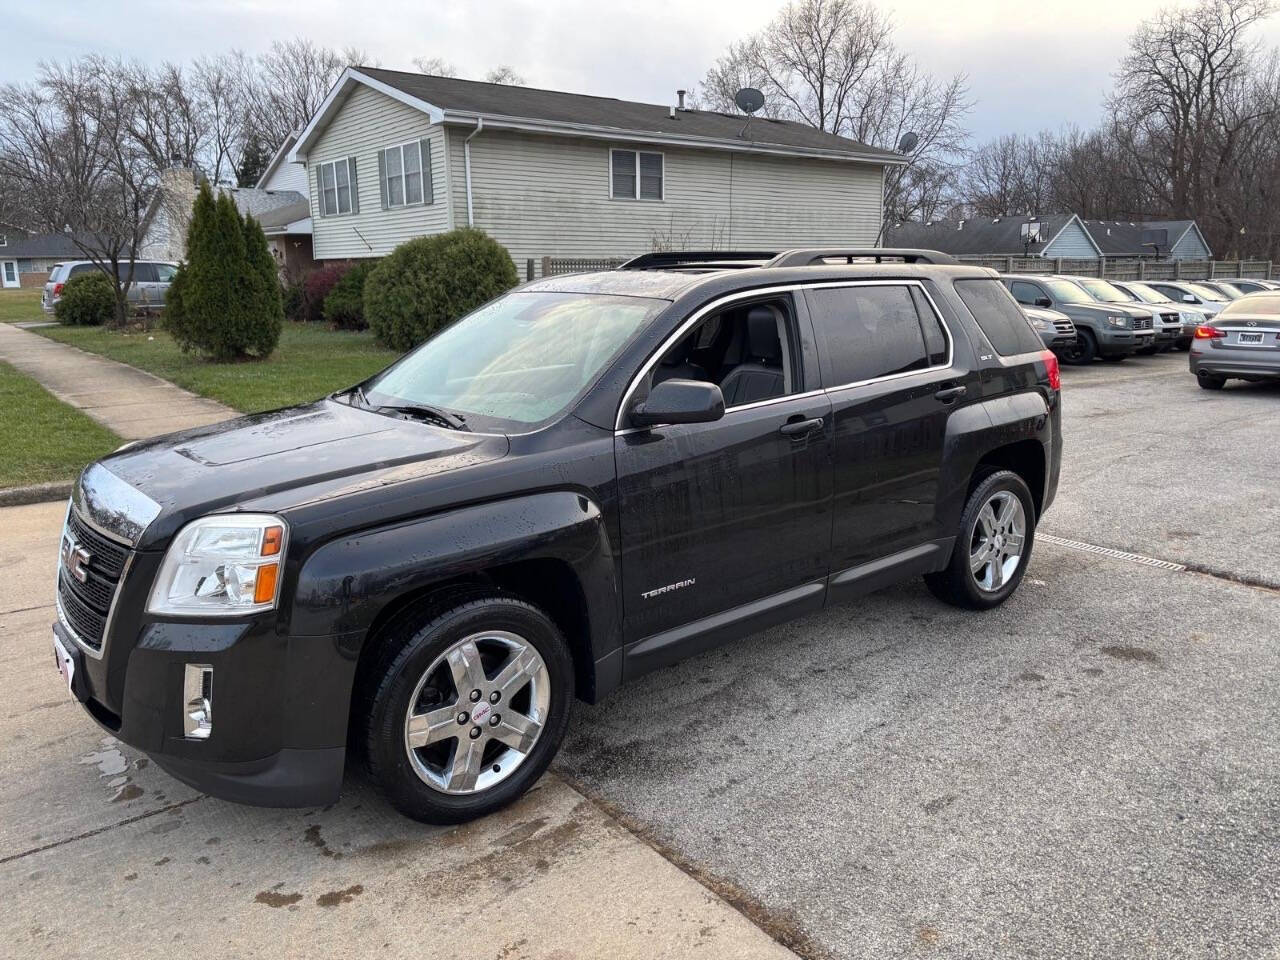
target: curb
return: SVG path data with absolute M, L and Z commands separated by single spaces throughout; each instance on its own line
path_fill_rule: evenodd
M 7 507 L 65 500 L 70 497 L 74 481 L 60 481 L 20 487 L 0 489 L 0 508 Z

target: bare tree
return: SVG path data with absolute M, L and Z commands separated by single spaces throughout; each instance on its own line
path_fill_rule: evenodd
M 419 71 L 425 74 L 449 78 L 455 78 L 459 75 L 456 66 L 450 62 L 438 56 L 430 57 L 416 57 L 411 61 Z
M 296 129 L 305 125 L 316 111 L 345 68 L 359 64 L 367 59 L 360 51 L 351 50 L 339 51 L 319 46 L 303 37 L 289 41 L 272 43 L 271 50 L 258 58 L 257 68 L 247 88 L 247 115 L 250 125 L 269 143 L 277 147 Z
M 195 61 L 192 73 L 196 96 L 201 104 L 206 134 L 203 168 L 214 182 L 221 182 L 237 172 L 237 166 L 245 147 L 247 136 L 248 85 L 245 80 L 253 74 L 253 63 L 243 52 L 233 51 L 219 56 L 199 58 Z
M 867 0 L 791 0 L 762 32 L 735 43 L 707 72 L 699 96 L 710 109 L 736 113 L 733 95 L 741 86 L 755 86 L 765 93 L 765 116 L 796 121 L 881 148 L 896 149 L 904 133 L 914 132 L 918 139 L 904 166 L 895 166 L 886 173 L 886 217 L 902 219 L 942 205 L 954 180 L 953 165 L 967 142 L 964 119 L 971 106 L 964 76 L 938 81 L 895 47 L 891 22 Z
M 85 258 L 97 264 L 115 284 L 117 324 L 127 321 L 127 294 L 141 241 L 146 211 L 156 190 L 157 172 L 147 144 L 136 133 L 145 127 L 146 106 L 135 82 L 134 67 L 93 56 L 66 64 L 43 64 L 35 84 L 0 87 L 0 178 L 7 186 L 0 215 L 3 221 L 28 232 L 66 233 Z
M 499 65 L 488 71 L 483 80 L 489 83 L 522 86 L 527 85 L 524 77 L 516 72 L 510 65 Z

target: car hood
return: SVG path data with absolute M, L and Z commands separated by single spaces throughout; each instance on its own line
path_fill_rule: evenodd
M 318 403 L 248 416 L 131 445 L 96 464 L 141 493 L 158 507 L 157 519 L 147 531 L 146 541 L 164 538 L 187 520 L 216 510 L 234 509 L 240 503 L 272 497 L 276 503 L 308 502 L 322 485 L 330 497 L 342 491 L 405 482 L 503 457 L 510 447 L 506 436 L 456 431 L 376 413 L 326 399 Z

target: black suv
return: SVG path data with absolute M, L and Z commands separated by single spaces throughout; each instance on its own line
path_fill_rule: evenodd
M 533 281 L 481 307 L 365 383 L 317 402 L 130 445 L 83 471 L 68 509 L 58 572 L 54 653 L 73 694 L 99 724 L 181 780 L 218 797 L 265 805 L 322 805 L 338 797 L 348 750 L 363 756 L 375 782 L 404 814 L 430 822 L 457 822 L 489 812 L 521 795 L 547 767 L 564 736 L 573 699 L 596 702 L 625 681 L 716 645 L 918 574 L 943 601 L 977 609 L 997 606 L 1018 587 L 1030 555 L 1036 523 L 1056 492 L 1061 453 L 1058 367 L 995 274 L 928 251 L 803 249 L 774 254 L 648 254 L 617 270 Z

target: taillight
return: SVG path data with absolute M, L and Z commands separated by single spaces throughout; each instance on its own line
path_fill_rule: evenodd
M 1045 363 L 1050 386 L 1055 391 L 1061 391 L 1060 367 L 1058 357 L 1051 351 L 1045 350 L 1040 354 Z
M 1194 339 L 1221 339 L 1226 337 L 1226 333 L 1212 326 L 1206 325 L 1201 325 L 1196 328 Z
M 64 284 L 62 283 L 56 283 L 53 288 L 53 296 L 57 297 L 61 295 Z

